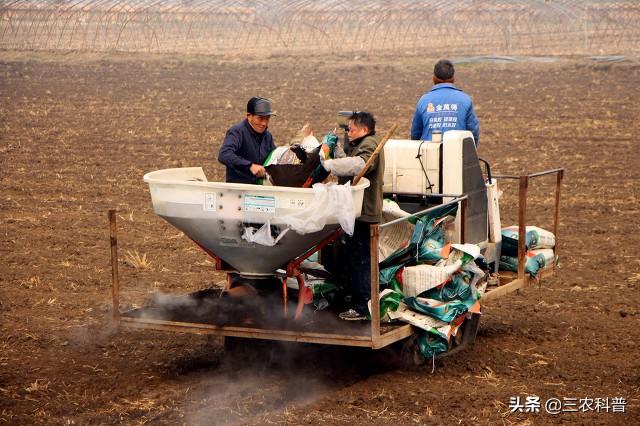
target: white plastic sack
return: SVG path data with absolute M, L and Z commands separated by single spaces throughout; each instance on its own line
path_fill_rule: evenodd
M 395 201 L 388 199 L 383 199 L 382 211 L 384 218 L 385 222 L 393 220 L 398 218 L 411 216 L 411 214 L 401 209 L 399 205 Z
M 290 150 L 290 146 L 282 146 L 280 147 L 276 147 L 269 155 L 263 166 L 267 167 L 268 166 L 278 164 L 280 159 L 286 152 Z
M 327 184 L 317 183 L 312 186 L 314 197 L 306 208 L 293 214 L 281 217 L 280 219 L 299 234 L 305 234 L 319 231 L 323 229 L 329 221 L 338 221 L 344 231 L 349 235 L 353 235 L 355 220 L 355 209 L 354 209 L 350 183 L 348 182 L 343 185 L 339 185 L 332 183 Z
M 270 223 L 268 220 L 264 225 L 257 229 L 253 227 L 247 227 L 243 233 L 242 238 L 249 242 L 251 242 L 266 246 L 274 246 L 289 230 L 288 228 L 279 234 L 275 240 L 271 234 Z
M 305 123 L 301 129 L 297 133 L 295 137 L 291 140 L 290 145 L 298 144 L 308 153 L 312 152 L 316 148 L 320 145 L 320 143 L 313 133 L 313 129 L 311 127 L 309 123 Z
M 305 136 L 303 140 L 301 141 L 300 145 L 307 153 L 311 153 L 314 149 L 320 146 L 320 142 L 318 140 L 312 133 L 311 135 Z

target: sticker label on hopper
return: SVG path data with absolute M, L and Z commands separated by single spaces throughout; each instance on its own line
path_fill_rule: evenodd
M 243 202 L 243 210 L 248 212 L 271 213 L 275 213 L 276 203 L 276 198 L 273 196 L 247 195 L 244 195 Z
M 204 196 L 205 196 L 204 205 L 203 207 L 205 211 L 216 211 L 216 193 L 205 193 Z

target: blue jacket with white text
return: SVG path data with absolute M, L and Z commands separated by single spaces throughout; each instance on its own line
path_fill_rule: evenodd
M 468 130 L 472 132 L 476 146 L 478 146 L 480 125 L 470 96 L 450 83 L 441 83 L 433 86 L 431 91 L 422 96 L 417 104 L 411 128 L 411 139 L 431 141 L 432 137 L 432 131 L 438 130 L 443 133 L 449 130 Z

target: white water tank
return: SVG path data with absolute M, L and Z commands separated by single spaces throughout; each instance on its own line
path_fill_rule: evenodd
M 387 193 L 420 195 L 440 192 L 439 183 L 440 143 L 427 141 L 390 139 L 384 146 L 385 167 L 383 193 Z

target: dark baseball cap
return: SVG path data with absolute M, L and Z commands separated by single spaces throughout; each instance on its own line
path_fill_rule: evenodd
M 254 115 L 263 116 L 267 116 L 276 115 L 272 110 L 271 101 L 265 98 L 259 97 L 252 97 L 247 104 L 247 113 Z

